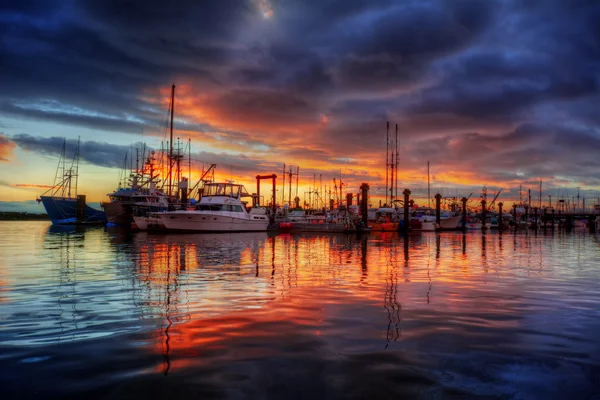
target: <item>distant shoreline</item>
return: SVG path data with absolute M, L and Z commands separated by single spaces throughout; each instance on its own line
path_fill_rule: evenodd
M 46 214 L 39 214 L 23 212 L 4 212 L 0 211 L 0 221 L 39 221 L 43 220 L 45 221 L 49 220 L 48 215 Z

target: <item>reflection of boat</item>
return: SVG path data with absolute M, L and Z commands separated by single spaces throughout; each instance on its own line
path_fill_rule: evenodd
M 69 169 L 65 167 L 66 139 L 63 144 L 62 150 L 55 176 L 54 184 L 50 189 L 40 196 L 37 200 L 42 203 L 52 223 L 58 225 L 69 225 L 76 224 L 80 225 L 95 224 L 102 224 L 106 223 L 106 214 L 102 211 L 91 208 L 86 203 L 86 195 L 77 195 L 79 151 L 79 140 Z
M 250 197 L 244 186 L 230 183 L 210 183 L 203 186 L 201 199 L 195 209 L 190 211 L 184 210 L 150 214 L 161 219 L 167 230 L 182 231 L 211 232 L 232 232 L 255 231 L 266 231 L 269 223 L 269 219 L 266 210 L 263 208 L 253 207 L 249 212 L 241 201 L 241 197 Z

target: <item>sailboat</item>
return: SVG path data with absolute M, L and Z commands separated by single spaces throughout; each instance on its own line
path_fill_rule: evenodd
M 53 186 L 36 199 L 38 203 L 42 203 L 53 225 L 84 225 L 105 224 L 107 220 L 105 212 L 89 207 L 86 203 L 86 195 L 77 195 L 78 177 L 78 172 L 80 140 L 78 139 L 77 146 L 70 167 L 66 168 L 66 138 L 63 143 L 61 154 L 56 172 Z

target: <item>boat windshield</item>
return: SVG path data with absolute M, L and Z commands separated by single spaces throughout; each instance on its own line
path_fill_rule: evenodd
M 245 188 L 241 185 L 226 183 L 212 183 L 204 186 L 202 192 L 202 196 L 223 196 L 237 198 L 249 195 Z

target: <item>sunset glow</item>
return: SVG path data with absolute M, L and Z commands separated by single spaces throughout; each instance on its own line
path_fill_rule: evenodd
M 526 193 L 537 199 L 586 197 L 590 203 L 600 198 L 598 125 L 593 110 L 599 98 L 597 69 L 585 41 L 594 28 L 584 7 L 575 9 L 556 3 L 526 8 L 509 5 L 497 8 L 494 2 L 445 3 L 435 0 L 402 5 L 382 2 L 294 3 L 252 0 L 209 4 L 170 5 L 158 19 L 153 1 L 145 2 L 126 19 L 117 3 L 50 5 L 43 11 L 53 22 L 44 25 L 32 8 L 14 6 L 5 12 L 1 23 L 8 25 L 0 98 L 0 200 L 18 208 L 20 202 L 33 200 L 52 182 L 63 138 L 67 138 L 71 154 L 78 136 L 82 142 L 79 188 L 93 202 L 106 200 L 106 194 L 115 189 L 127 153 L 129 168 L 143 144 L 158 151 L 168 143 L 171 84 L 176 84 L 174 139 L 192 143 L 192 183 L 197 179 L 204 165 L 217 164 L 216 178 L 245 184 L 250 192 L 256 192 L 255 174 L 278 174 L 278 190 L 282 189 L 283 165 L 300 167 L 298 195 L 302 200 L 318 186 L 332 188 L 341 175 L 345 191 L 356 193 L 364 181 L 371 186 L 371 205 L 386 198 L 386 122 L 390 122 L 390 140 L 398 124 L 398 188 L 409 188 L 418 202 L 427 202 L 427 161 L 430 165 L 430 193 L 451 197 L 472 196 L 478 200 L 485 185 L 492 197 L 502 189 L 500 199 L 509 204 Z M 502 21 L 513 21 L 508 33 Z

